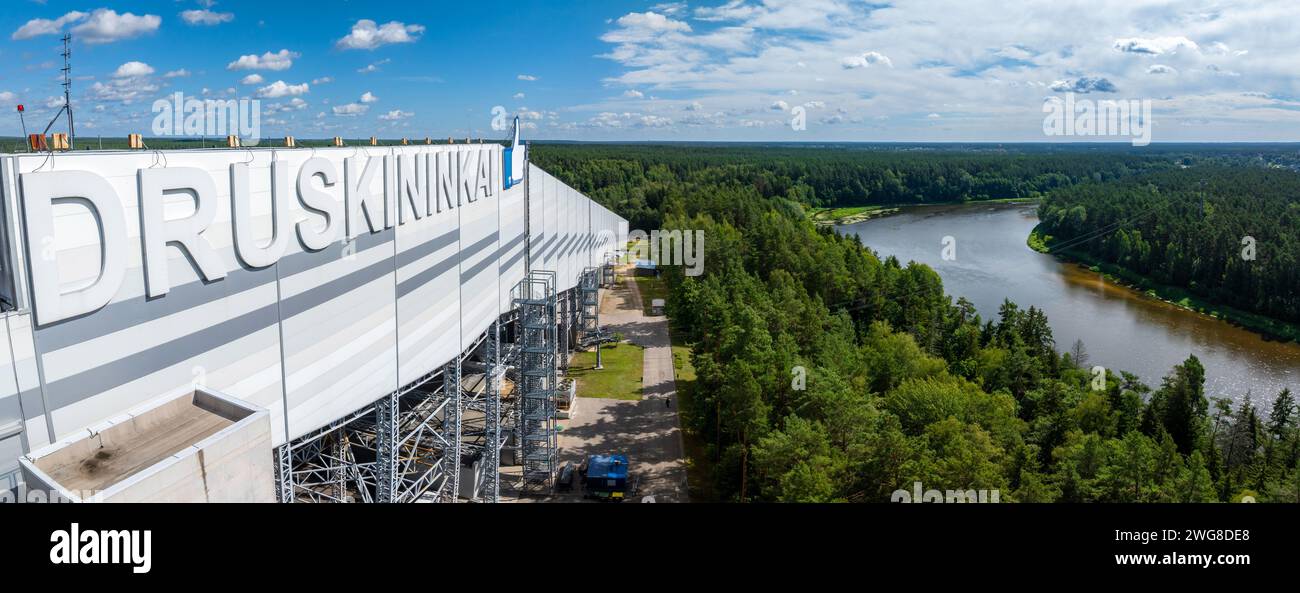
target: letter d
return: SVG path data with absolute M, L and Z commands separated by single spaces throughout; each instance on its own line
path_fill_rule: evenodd
M 109 303 L 119 290 L 125 275 L 127 240 L 124 209 L 116 193 L 105 179 L 92 173 L 80 170 L 21 174 L 23 218 L 27 239 L 28 264 L 37 324 L 43 326 L 96 311 Z M 45 245 L 56 245 L 52 207 L 57 203 L 71 203 L 85 206 L 97 226 L 100 251 L 100 269 L 91 284 L 65 292 L 60 283 L 60 270 L 57 251 L 44 249 Z

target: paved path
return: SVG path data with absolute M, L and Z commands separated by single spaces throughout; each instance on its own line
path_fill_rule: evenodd
M 565 429 L 560 433 L 561 463 L 568 461 L 579 464 L 587 455 L 616 452 L 628 455 L 633 473 L 640 477 L 639 497 L 653 496 L 657 502 L 688 502 L 681 430 L 676 407 L 676 390 L 668 322 L 666 317 L 648 317 L 643 314 L 642 299 L 635 281 L 628 278 L 612 291 L 603 293 L 601 321 L 607 330 L 646 348 L 643 363 L 643 400 L 633 401 L 579 398 L 577 418 L 561 422 Z

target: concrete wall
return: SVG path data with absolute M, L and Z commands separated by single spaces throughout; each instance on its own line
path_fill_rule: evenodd
M 62 500 L 120 503 L 266 503 L 275 501 L 274 479 L 269 414 L 264 410 L 254 410 L 252 405 L 217 394 L 198 392 L 140 409 L 109 420 L 78 437 L 72 437 L 34 452 L 22 460 L 22 469 L 27 487 L 53 493 Z M 156 447 L 161 435 L 171 430 L 186 412 L 222 417 L 234 424 L 193 443 L 181 443 L 174 454 L 163 452 L 157 462 L 134 473 L 111 476 L 112 484 L 92 493 L 80 491 L 76 485 L 59 483 L 53 476 L 57 467 L 79 464 L 103 449 L 125 454 Z

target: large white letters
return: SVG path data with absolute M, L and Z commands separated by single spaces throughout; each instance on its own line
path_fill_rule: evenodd
M 37 324 L 47 325 L 95 311 L 108 304 L 120 288 L 125 274 L 127 241 L 124 211 L 118 197 L 106 180 L 95 174 L 79 171 L 28 173 L 21 176 L 23 209 L 26 232 L 28 257 Z M 53 215 L 53 204 L 62 202 L 78 203 L 87 207 L 93 214 L 99 231 L 100 269 L 96 278 L 87 285 L 64 291 L 60 283 Z
M 180 249 L 194 261 L 206 281 L 224 280 L 226 273 L 225 266 L 210 243 L 200 235 L 213 223 L 217 213 L 216 188 L 211 176 L 203 169 L 178 167 L 174 168 L 140 169 L 138 175 L 141 225 L 147 293 L 151 298 L 166 295 L 171 289 L 166 248 L 171 245 Z M 194 213 L 187 217 L 171 220 L 165 219 L 164 204 L 167 195 L 187 194 L 194 200 Z
M 254 240 L 251 197 L 248 166 L 242 162 L 230 165 L 230 179 L 233 231 L 237 255 L 244 264 L 256 269 L 265 268 L 275 264 L 285 252 L 290 234 L 289 210 L 293 202 L 293 195 L 289 185 L 289 172 L 280 161 L 271 163 L 271 204 L 273 236 L 268 245 L 261 246 Z
M 363 166 L 361 157 L 351 157 L 345 160 L 345 196 L 347 215 L 347 238 L 352 239 L 362 234 L 362 220 L 363 216 L 370 232 L 376 233 L 388 227 L 387 215 L 386 192 L 374 192 L 372 188 L 375 175 L 387 173 L 387 165 L 385 157 L 366 157 Z M 389 183 L 384 179 L 386 189 Z
M 339 240 L 343 234 L 345 225 L 343 204 L 329 193 L 312 185 L 313 178 L 320 178 L 324 188 L 334 187 L 338 179 L 337 169 L 331 161 L 318 157 L 307 159 L 298 173 L 297 188 L 300 202 L 307 213 L 321 215 L 325 220 L 325 225 L 317 230 L 312 229 L 312 222 L 309 218 L 298 223 L 297 230 L 300 241 L 307 250 L 317 251 L 325 249 L 332 243 Z
M 399 158 L 400 189 L 399 194 L 399 223 L 403 224 L 421 219 L 428 209 L 428 201 L 427 196 L 428 178 L 425 165 L 427 161 L 425 155 L 404 155 Z
M 136 170 L 139 245 L 134 244 L 135 221 L 127 220 L 130 197 L 118 194 L 103 172 L 69 171 L 23 173 L 19 180 L 32 298 L 39 325 L 47 325 L 96 311 L 111 302 L 123 285 L 127 268 L 140 252 L 147 298 L 165 297 L 174 288 L 172 274 L 188 263 L 206 283 L 225 279 L 231 266 L 256 271 L 273 266 L 287 254 L 294 233 L 304 251 L 320 252 L 342 239 L 421 222 L 466 206 L 477 208 L 481 199 L 497 197 L 502 179 L 500 153 L 486 147 L 463 150 L 415 150 L 408 154 L 367 152 L 340 159 L 340 155 L 305 158 L 295 172 L 292 158 L 273 160 L 268 167 L 235 161 L 221 163 L 229 172 L 218 182 L 210 167 L 156 166 Z M 254 222 L 265 218 L 255 213 L 253 190 L 270 173 L 270 232 Z M 227 256 L 226 229 L 210 227 L 228 224 L 234 249 Z M 98 233 L 98 258 L 88 237 Z M 229 202 L 219 189 L 229 182 Z M 78 205 L 90 214 L 73 215 Z

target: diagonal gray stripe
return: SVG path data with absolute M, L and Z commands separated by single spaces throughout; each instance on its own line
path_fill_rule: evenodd
M 426 242 L 398 253 L 398 269 L 403 268 L 429 255 L 458 242 L 460 238 L 460 229 L 454 229 Z
M 457 269 L 461 262 L 460 253 L 455 253 L 427 269 L 399 284 L 396 295 L 400 299 L 440 277 Z
M 521 250 L 516 255 L 499 267 L 499 272 L 505 272 L 507 271 L 521 260 L 526 255 L 526 250 Z
M 276 305 L 272 304 L 197 332 L 114 361 L 47 384 L 46 394 L 52 408 L 57 410 L 155 372 L 161 369 L 181 362 L 275 324 L 277 320 Z
M 274 267 L 257 270 L 250 270 L 242 267 L 228 273 L 226 279 L 210 284 L 200 280 L 173 287 L 166 297 L 151 300 L 144 296 L 113 303 L 91 315 L 50 325 L 35 328 L 34 332 L 39 352 L 48 353 L 103 336 L 156 319 L 189 310 L 225 296 L 229 296 L 276 282 L 277 273 Z M 281 277 L 293 276 L 338 260 L 343 255 L 342 247 L 335 246 L 319 252 L 301 252 L 285 257 L 278 264 Z M 392 242 L 393 230 L 387 230 L 380 233 L 363 235 L 357 238 L 357 253 L 384 246 Z
M 537 252 L 537 256 L 542 259 L 546 259 L 550 257 L 550 252 L 551 246 L 557 241 L 557 235 L 552 234 L 547 237 L 545 242 Z
M 293 296 L 280 301 L 283 319 L 288 320 L 389 274 L 394 274 L 393 259 L 389 257 Z

